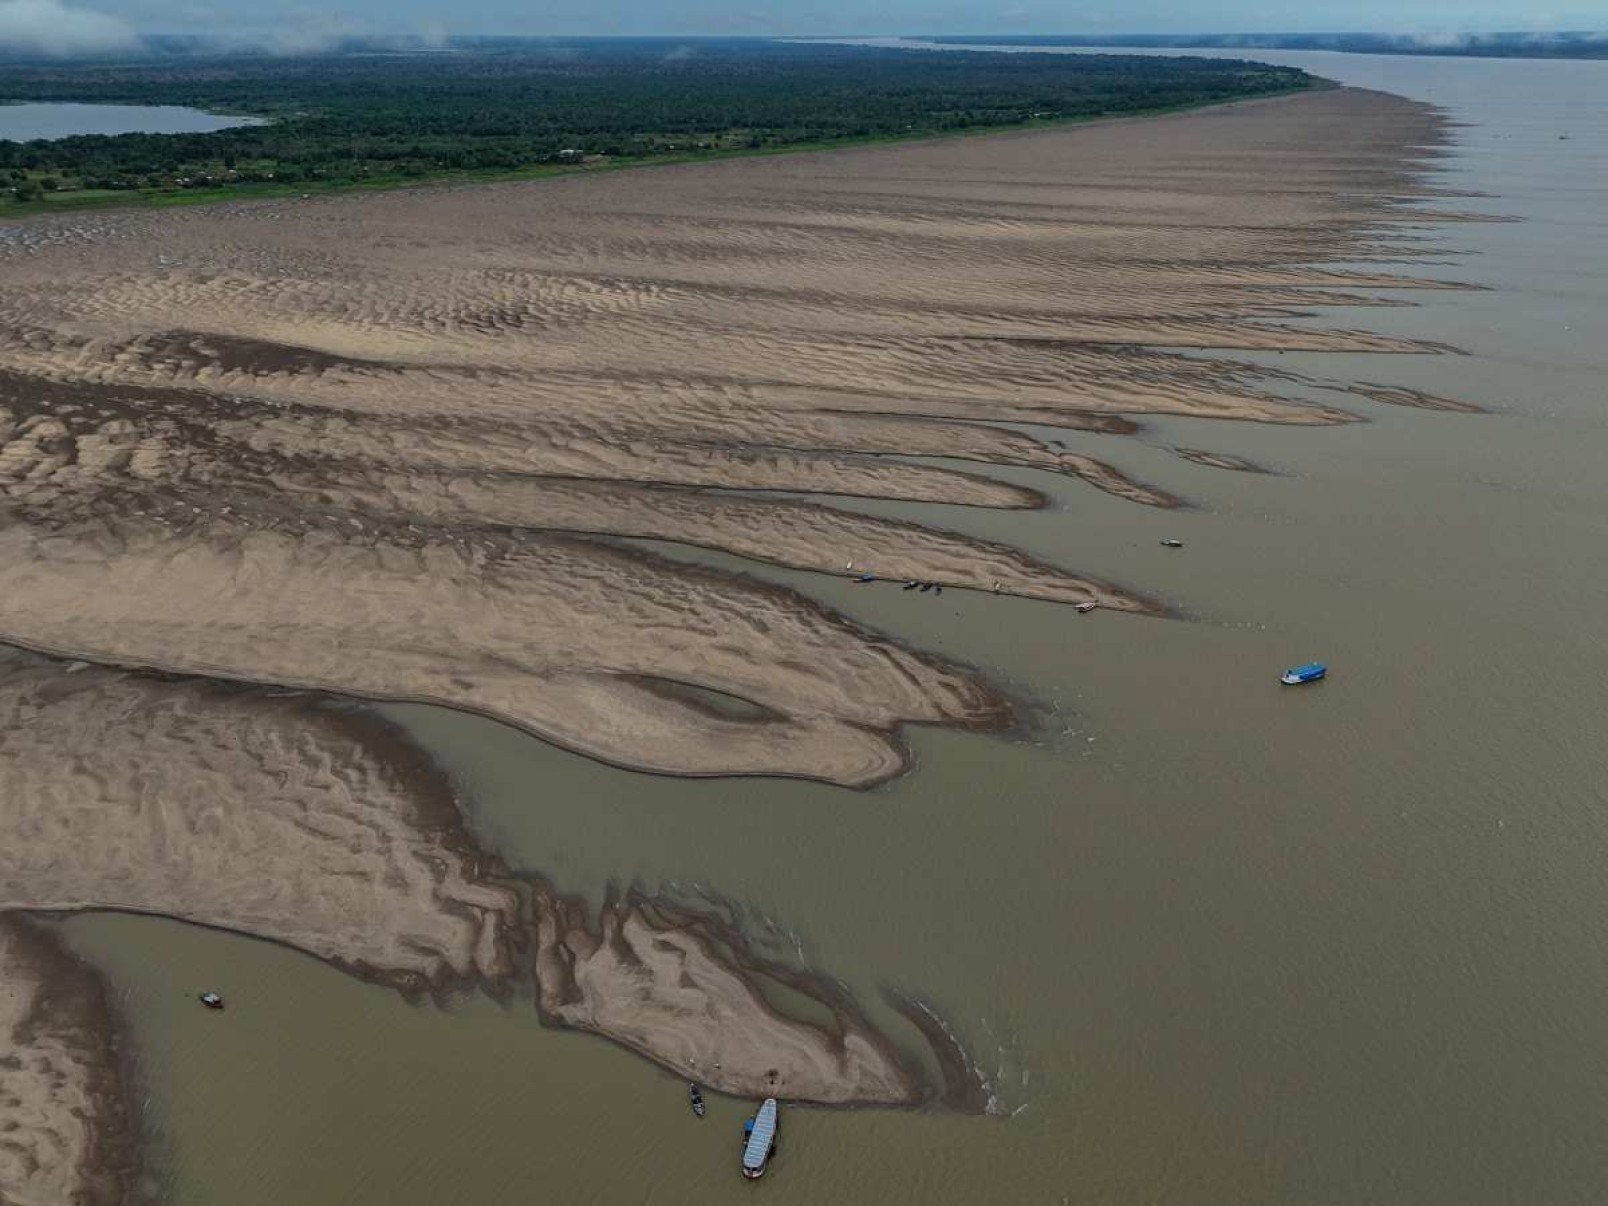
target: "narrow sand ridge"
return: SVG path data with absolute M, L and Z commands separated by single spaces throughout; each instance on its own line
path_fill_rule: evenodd
M 881 1036 L 832 993 L 838 1032 L 826 1043 L 821 1029 L 777 1014 L 765 1002 L 752 977 L 721 951 L 708 928 L 685 920 L 669 922 L 647 901 L 634 899 L 606 905 L 595 927 L 583 906 L 545 895 L 540 898 L 536 969 L 543 1015 L 563 1024 L 609 1036 L 693 1079 L 730 1088 L 738 1076 L 743 1095 L 832 1103 L 913 1101 L 918 1093 L 913 1072 Z
M 1231 349 L 1439 352 L 1396 337 L 1308 322 L 1318 304 L 1379 304 L 1378 289 L 1448 286 L 1325 264 L 1407 258 L 1426 250 L 1415 213 L 1445 122 L 1432 108 L 1381 94 L 1337 90 L 1141 121 L 516 184 L 46 220 L 0 243 L 0 542 L 10 573 L 0 608 L 0 635 L 36 648 L 256 681 L 277 681 L 479 710 L 612 762 L 679 773 L 778 773 L 865 785 L 903 769 L 899 728 L 909 722 L 1000 728 L 1011 709 L 967 669 L 908 652 L 793 593 L 633 550 L 629 540 L 668 541 L 795 569 L 918 579 L 1140 613 L 1161 609 L 1120 584 L 923 523 L 918 506 L 896 520 L 858 514 L 850 497 L 1000 508 L 1040 507 L 1048 492 L 989 476 L 991 463 L 1061 474 L 1141 505 L 1176 506 L 1177 496 L 1019 426 L 1060 427 L 1116 439 L 1153 414 L 1316 426 L 1350 422 L 1347 394 L 1418 407 L 1463 408 L 1410 391 L 1278 372 L 1232 358 Z M 748 702 L 740 716 L 700 701 L 700 690 Z M 1196 463 L 1238 469 L 1227 448 Z
M 66 675 L 55 664 L 30 661 L 0 669 L 0 928 L 0 1025 L 30 1017 L 31 979 L 9 969 L 18 939 L 5 911 L 115 909 L 161 914 L 276 941 L 370 978 L 414 991 L 465 984 L 510 985 L 534 973 L 543 1018 L 608 1036 L 684 1074 L 693 1059 L 700 1081 L 728 1092 L 834 1103 L 909 1104 L 929 1094 L 911 1066 L 830 981 L 788 981 L 832 1008 L 837 1025 L 826 1028 L 784 1017 L 765 1001 L 752 979 L 762 960 L 745 957 L 742 935 L 690 914 L 664 912 L 640 897 L 606 907 L 595 925 L 587 905 L 509 876 L 468 837 L 449 784 L 402 735 L 365 712 L 311 695 L 274 698 L 257 689 L 86 668 Z M 22 1085 L 0 1100 L 0 1175 L 4 1175 L 8 1126 L 46 1108 L 32 1087 Z M 89 1090 L 83 1087 L 59 1108 L 77 1111 Z M 60 1037 L 39 1059 L 59 1060 Z M 11 1084 L 0 1060 L 0 1087 Z
M 10 1206 L 115 1206 L 126 1201 L 137 1168 L 131 1114 L 120 1081 L 111 1020 L 97 976 L 64 952 L 49 933 L 20 917 L 0 914 L 0 1202 Z

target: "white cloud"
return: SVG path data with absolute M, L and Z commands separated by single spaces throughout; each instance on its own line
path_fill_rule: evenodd
M 69 7 L 56 0 L 0 0 L 0 53 L 65 57 L 124 50 L 137 46 L 139 40 L 133 28 L 121 19 L 98 11 Z

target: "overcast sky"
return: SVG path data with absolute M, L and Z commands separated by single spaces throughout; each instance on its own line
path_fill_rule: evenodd
M 1608 0 L 1308 0 L 1051 0 L 690 0 L 682 4 L 633 0 L 326 0 L 0 0 L 0 50 L 38 49 L 50 54 L 114 48 L 141 33 L 205 33 L 276 40 L 289 49 L 304 43 L 308 49 L 339 35 L 409 33 L 431 36 L 483 33 L 582 35 L 1040 33 L 1388 31 L 1436 35 L 1497 30 L 1603 29 L 1608 26 Z

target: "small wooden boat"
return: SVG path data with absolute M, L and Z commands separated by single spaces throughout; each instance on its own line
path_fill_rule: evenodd
M 756 1114 L 745 1127 L 746 1136 L 742 1167 L 744 1178 L 757 1179 L 764 1175 L 769 1160 L 774 1155 L 779 1122 L 779 1108 L 776 1098 L 766 1098 Z
M 1075 611 L 1081 614 L 1087 614 L 1098 607 L 1098 601 L 1086 601 L 1075 604 Z
M 1174 538 L 1161 539 L 1160 543 L 1163 547 L 1172 548 L 1179 548 L 1183 547 L 1184 541 Z
M 224 1009 L 224 1003 L 222 997 L 215 992 L 208 991 L 199 994 L 198 999 L 204 1006 L 210 1009 L 219 1010 Z
M 699 1086 L 692 1082 L 689 1086 L 689 1097 L 691 1108 L 694 1114 L 700 1118 L 705 1115 L 705 1102 Z
M 1312 662 L 1285 671 L 1281 677 L 1281 683 L 1288 685 L 1297 685 L 1322 680 L 1327 675 L 1327 668 L 1324 663 Z

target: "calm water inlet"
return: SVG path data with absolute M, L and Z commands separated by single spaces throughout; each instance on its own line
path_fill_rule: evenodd
M 0 103 L 0 140 L 18 141 L 47 140 L 83 135 L 203 133 L 239 126 L 263 124 L 263 119 L 238 115 L 220 115 L 180 106 L 153 106 L 75 103 Z

